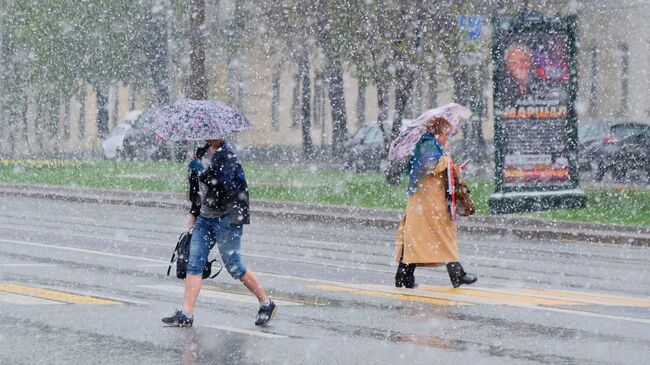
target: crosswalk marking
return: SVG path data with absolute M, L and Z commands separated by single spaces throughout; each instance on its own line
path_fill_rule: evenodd
M 63 292 L 19 285 L 13 284 L 0 284 L 0 292 L 3 292 L 30 297 L 40 298 L 41 299 L 63 303 L 82 304 L 121 304 L 121 302 L 89 296 L 80 295 Z

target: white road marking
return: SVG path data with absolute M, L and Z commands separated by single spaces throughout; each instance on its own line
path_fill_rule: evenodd
M 240 294 L 219 291 L 209 287 L 204 287 L 201 291 L 200 296 L 204 298 L 207 297 L 217 299 L 222 299 L 240 302 L 250 304 L 258 304 L 257 299 L 251 294 L 244 295 Z M 138 287 L 159 290 L 181 294 L 184 292 L 184 287 L 180 285 L 170 285 L 163 284 L 159 285 L 141 285 Z M 272 299 L 276 304 L 284 306 L 298 306 L 303 305 L 302 303 Z
M 147 241 L 125 238 L 118 236 L 111 236 L 96 234 L 97 233 L 88 234 L 76 232 L 64 231 L 56 229 L 41 227 L 35 229 L 32 227 L 26 227 L 8 226 L 0 225 L 0 228 L 3 228 L 30 232 L 45 233 L 57 233 L 68 236 L 92 239 L 107 240 L 116 242 L 136 244 L 145 244 L 155 246 L 173 246 L 173 241 L 170 243 L 159 243 L 156 241 Z
M 261 337 L 265 338 L 278 339 L 287 339 L 291 337 L 267 332 L 255 331 L 241 328 L 219 325 L 208 325 L 206 326 L 200 326 L 203 327 L 217 329 L 226 331 L 231 332 Z
M 154 263 L 155 266 L 169 266 L 169 260 L 155 259 L 137 256 L 112 253 L 86 249 L 63 246 L 44 244 L 32 242 L 14 240 L 0 239 L 0 242 L 18 244 L 37 247 L 44 247 L 57 249 L 67 251 L 88 253 L 111 257 L 131 259 Z M 393 266 L 388 269 L 378 269 L 367 267 L 363 267 L 344 265 L 308 260 L 301 258 L 290 258 L 251 253 L 247 253 L 242 256 L 248 257 L 313 265 L 358 271 L 393 274 L 395 269 Z M 316 282 L 337 285 L 344 285 L 347 283 L 339 283 L 332 281 L 304 277 L 257 272 L 261 274 L 292 279 L 298 279 L 303 281 Z M 446 276 L 443 272 L 439 274 L 429 270 L 423 270 L 419 276 L 423 278 L 431 278 L 445 280 Z M 481 283 L 491 285 L 502 285 L 502 282 L 483 278 Z M 376 264 L 369 264 L 372 266 L 379 266 Z
M 166 262 L 163 260 L 137 256 L 128 255 L 92 250 L 72 247 L 44 244 L 32 242 L 15 240 L 0 239 L 0 242 L 30 246 L 37 247 L 43 247 L 75 252 L 79 252 L 99 255 L 111 257 L 132 259 L 145 261 L 158 263 L 162 263 Z
M 50 245 L 24 241 L 0 239 L 1 242 L 38 247 L 44 247 L 76 252 L 80 252 L 120 258 L 125 258 L 153 262 L 159 264 L 168 262 L 164 260 L 135 256 L 111 253 L 99 251 L 64 246 Z M 622 316 L 618 316 L 578 310 L 548 307 L 530 306 L 533 309 L 543 309 L 549 311 L 593 317 L 601 318 L 622 320 L 650 324 L 650 319 L 637 318 Z M 312 264 L 330 267 L 335 267 L 348 269 L 369 271 L 376 272 L 389 272 L 386 270 L 380 270 L 347 266 L 294 259 L 285 259 L 271 256 L 263 255 L 248 254 L 247 256 L 269 259 Z M 340 285 L 344 285 L 348 283 L 338 283 L 331 281 L 315 279 L 286 275 L 280 275 L 267 273 L 262 274 L 290 278 L 294 278 L 307 281 L 334 283 Z M 236 294 L 226 293 L 230 295 L 229 299 L 256 303 L 255 299 L 250 297 Z M 206 290 L 205 296 L 215 295 L 218 298 L 224 298 L 224 295 L 207 293 L 210 290 Z M 282 301 L 283 305 L 302 305 L 298 303 Z M 234 295 L 242 298 L 240 299 L 235 299 Z M 221 292 L 211 291 L 215 293 Z

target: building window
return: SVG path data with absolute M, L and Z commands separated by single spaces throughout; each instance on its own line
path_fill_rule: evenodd
M 589 50 L 589 115 L 593 117 L 597 115 L 597 101 L 598 94 L 597 90 L 598 86 L 598 50 L 594 47 Z

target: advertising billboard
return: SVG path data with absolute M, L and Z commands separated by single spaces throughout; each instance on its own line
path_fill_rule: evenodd
M 493 23 L 494 99 L 495 121 L 495 193 L 490 197 L 489 204 L 491 213 L 500 213 L 568 207 L 584 206 L 584 194 L 578 189 L 577 152 L 577 129 L 575 103 L 577 80 L 575 60 L 575 17 L 547 19 L 523 15 L 515 19 L 498 19 Z

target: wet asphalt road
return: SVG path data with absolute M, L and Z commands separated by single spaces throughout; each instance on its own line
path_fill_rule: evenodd
M 76 203 L 3 197 L 0 209 L 0 364 L 428 364 L 444 362 L 486 364 L 645 364 L 650 360 L 650 249 L 642 247 L 564 242 L 523 241 L 510 237 L 460 236 L 459 246 L 465 269 L 480 275 L 477 285 L 452 290 L 444 268 L 415 270 L 419 287 L 413 290 L 393 288 L 393 230 L 358 226 L 334 225 L 253 218 L 253 224 L 245 227 L 242 256 L 280 307 L 272 326 L 261 328 L 253 326 L 257 305 L 252 295 L 226 273 L 206 282 L 196 308 L 194 329 L 165 328 L 159 320 L 181 305 L 182 281 L 165 275 L 172 248 L 184 226 L 185 214 L 179 210 Z

